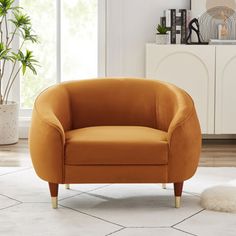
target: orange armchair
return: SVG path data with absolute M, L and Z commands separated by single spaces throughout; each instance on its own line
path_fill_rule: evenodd
M 175 206 L 179 207 L 184 181 L 192 177 L 197 169 L 201 147 L 201 133 L 199 123 L 192 100 L 189 95 L 182 90 L 172 85 L 158 81 L 143 79 L 96 79 L 90 80 L 63 83 L 49 88 L 38 96 L 34 106 L 29 140 L 31 157 L 35 170 L 39 177 L 48 182 L 52 199 L 53 208 L 57 208 L 58 184 L 89 183 L 174 183 L 175 197 Z

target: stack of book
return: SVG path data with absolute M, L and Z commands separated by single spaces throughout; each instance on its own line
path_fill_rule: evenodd
M 163 17 L 161 17 L 161 24 L 169 29 L 170 39 L 170 44 L 186 44 L 186 40 L 188 32 L 188 23 L 190 22 L 191 18 L 191 11 L 186 9 L 178 9 L 180 10 L 174 9 L 169 9 L 165 11 L 165 16 Z

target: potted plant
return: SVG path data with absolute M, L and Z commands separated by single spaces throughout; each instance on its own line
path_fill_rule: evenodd
M 8 100 L 15 81 L 19 78 L 19 74 L 22 70 L 23 76 L 28 68 L 36 75 L 35 65 L 37 65 L 37 61 L 35 60 L 32 51 L 23 48 L 27 41 L 34 43 L 38 43 L 38 37 L 33 32 L 30 18 L 21 8 L 14 5 L 15 0 L 0 0 L 0 145 L 12 144 L 18 142 L 18 114 L 19 106 L 17 102 Z M 14 40 L 20 40 L 20 45 L 18 49 L 14 49 L 13 44 Z
M 157 28 L 156 39 L 156 43 L 159 44 L 169 44 L 169 38 L 168 29 L 164 26 L 159 24 Z

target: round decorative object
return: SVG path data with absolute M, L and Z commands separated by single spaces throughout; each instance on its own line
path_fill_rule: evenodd
M 236 186 L 234 185 L 218 185 L 220 186 L 215 186 L 205 190 L 201 195 L 201 204 L 203 208 L 210 210 L 224 212 L 229 212 L 236 213 Z
M 0 105 L 0 145 L 5 145 L 17 143 L 19 138 L 18 137 L 18 119 L 19 107 L 17 103 L 13 102 L 7 102 L 9 103 Z
M 156 34 L 156 44 L 169 44 L 170 40 L 169 34 Z
M 208 10 L 213 8 L 217 6 L 224 6 L 232 9 L 236 9 L 236 4 L 235 0 L 207 0 L 206 3 L 206 9 L 208 9 Z
M 231 8 L 223 6 L 216 6 L 218 7 L 211 8 L 201 15 L 199 19 L 199 23 L 200 33 L 204 41 L 205 42 L 209 42 L 210 39 L 219 39 L 232 40 L 236 39 L 236 15 L 235 11 Z M 223 32 L 219 32 L 220 29 Z M 222 36 L 218 35 L 222 34 Z

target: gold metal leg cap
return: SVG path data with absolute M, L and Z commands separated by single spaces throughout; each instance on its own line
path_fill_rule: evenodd
M 52 208 L 55 209 L 59 208 L 58 207 L 58 198 L 56 197 L 51 197 Z
M 180 208 L 181 198 L 182 197 L 175 197 L 175 206 L 176 208 Z
M 70 189 L 70 185 L 69 184 L 65 184 L 65 189 Z
M 165 189 L 166 189 L 166 184 L 162 184 L 162 188 Z

